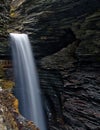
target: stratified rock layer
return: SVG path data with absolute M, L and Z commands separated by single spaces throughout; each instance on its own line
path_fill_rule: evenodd
M 29 34 L 29 36 L 33 49 L 37 64 L 42 92 L 44 97 L 45 111 L 46 111 L 49 124 L 51 130 L 100 130 L 100 107 L 99 102 L 100 92 L 99 94 L 100 88 L 99 76 L 100 68 L 100 21 L 100 0 L 48 0 L 16 0 L 18 1 L 12 0 L 10 4 L 8 11 L 9 16 L 9 20 L 8 25 L 4 31 L 7 29 L 9 33 L 10 32 L 22 32 Z M 6 50 L 3 45 L 1 50 Z
M 75 130 L 73 129 L 84 130 L 88 130 L 86 129 L 95 130 L 99 130 L 100 128 L 100 103 L 99 105 L 100 99 L 100 80 L 99 82 L 100 76 L 100 68 L 95 68 L 90 66 L 89 69 L 86 65 L 86 67 L 82 66 L 84 68 L 77 68 L 77 69 L 67 73 L 64 78 L 65 78 L 66 82 L 65 80 L 63 99 L 64 97 L 64 106 L 63 106 L 65 122 L 65 128 L 69 130 Z

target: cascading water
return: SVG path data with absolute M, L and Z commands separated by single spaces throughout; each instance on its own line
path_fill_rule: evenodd
M 22 115 L 28 119 L 33 121 L 40 129 L 41 130 L 47 130 L 46 128 L 44 115 L 43 106 L 42 108 L 41 94 L 38 81 L 38 78 L 35 65 L 29 40 L 27 35 L 25 34 L 19 34 L 11 33 L 10 35 L 11 39 L 11 43 L 13 55 L 14 70 L 15 74 L 15 83 L 16 81 L 15 94 L 16 96 L 19 100 L 19 109 Z

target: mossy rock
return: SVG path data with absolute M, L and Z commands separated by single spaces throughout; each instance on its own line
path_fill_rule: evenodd
M 1 79 L 0 82 L 1 87 L 2 89 L 11 90 L 15 85 L 15 83 L 13 81 Z

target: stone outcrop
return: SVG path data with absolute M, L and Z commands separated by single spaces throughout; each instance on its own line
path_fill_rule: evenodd
M 27 121 L 25 118 L 20 115 L 18 108 L 18 101 L 12 94 L 7 91 L 2 90 L 1 92 L 0 90 L 0 129 L 5 130 L 39 130 L 31 121 Z
M 99 96 L 100 86 L 99 80 L 100 64 L 100 25 L 99 21 L 100 17 L 100 0 L 48 0 L 15 0 L 9 2 L 7 6 L 7 11 L 9 15 L 9 21 L 4 31 L 15 32 L 28 33 L 33 49 L 36 60 L 40 81 L 42 92 L 44 97 L 45 111 L 46 111 L 49 124 L 51 130 L 76 130 L 74 129 L 83 130 L 89 129 L 92 130 L 96 130 L 100 129 L 100 124 L 99 120 L 100 116 Z M 0 46 L 1 50 L 6 50 L 5 46 Z M 7 36 L 3 33 L 0 34 L 4 34 L 0 38 Z

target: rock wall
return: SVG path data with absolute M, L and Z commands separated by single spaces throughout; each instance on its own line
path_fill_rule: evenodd
M 7 36 L 8 32 L 7 34 L 7 30 L 9 23 L 8 25 L 9 21 L 9 15 L 10 5 L 10 1 L 9 0 L 7 1 L 4 0 L 0 1 L 0 55 L 5 54 L 7 54 L 9 50 L 8 47 L 9 49 L 7 39 L 8 39 Z
M 89 129 L 92 130 L 96 130 L 100 129 L 100 124 L 99 120 L 100 116 L 99 110 L 100 108 L 99 101 L 100 81 L 99 83 L 100 61 L 100 25 L 99 21 L 100 17 L 100 1 L 98 0 L 47 0 L 16 0 L 18 1 L 13 0 L 10 4 L 9 13 L 9 21 L 7 28 L 8 32 L 23 32 L 28 34 L 32 45 L 35 57 L 39 74 L 40 82 L 41 87 L 44 98 L 44 103 L 50 128 L 52 130 L 58 129 L 65 130 L 85 130 Z

